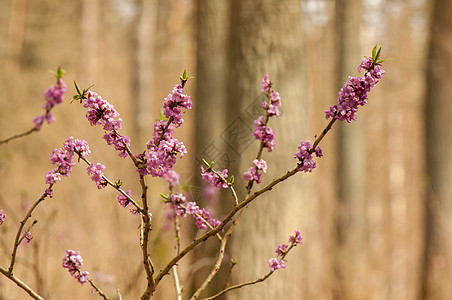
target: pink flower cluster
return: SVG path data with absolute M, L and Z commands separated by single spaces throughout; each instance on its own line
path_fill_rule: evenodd
M 312 150 L 312 145 L 309 140 L 305 142 L 302 141 L 300 146 L 298 147 L 299 151 L 299 152 L 295 154 L 295 158 L 298 158 L 300 162 L 299 161 L 299 166 L 298 171 L 311 172 L 316 167 L 316 163 L 313 159 Z M 316 157 L 321 157 L 323 156 L 322 151 L 320 147 L 316 147 L 315 152 Z
M 228 184 L 226 180 L 228 176 L 228 170 L 226 169 L 220 172 L 214 172 L 211 168 L 205 169 L 204 166 L 201 166 L 201 171 L 202 169 L 201 175 L 202 179 L 208 183 L 215 189 L 217 190 L 221 188 L 228 188 Z
M 121 194 L 117 196 L 118 202 L 118 203 L 125 208 L 127 208 L 131 203 L 129 199 L 125 196 Z M 130 198 L 131 196 L 131 190 L 126 191 L 126 193 Z
M 272 83 L 269 79 L 269 75 L 267 74 L 265 74 L 263 80 L 262 78 L 261 84 L 262 88 L 261 91 L 267 94 L 269 93 L 272 85 Z
M 189 96 L 183 94 L 183 87 L 180 83 L 174 86 L 171 94 L 167 95 L 169 96 L 164 99 L 164 110 L 163 112 L 166 118 L 174 117 L 173 118 L 172 122 L 176 127 L 180 127 L 184 120 L 182 118 L 182 110 L 186 111 L 187 110 L 191 109 L 192 103 Z
M 265 123 L 265 118 L 264 116 L 260 116 L 257 120 L 254 121 L 255 126 L 255 130 L 253 132 L 253 137 L 258 140 L 262 142 L 264 148 L 267 148 L 268 152 L 271 152 L 276 144 L 275 139 L 275 134 L 273 130 L 268 126 Z
M 91 178 L 95 183 L 98 189 L 101 189 L 106 187 L 107 186 L 107 182 L 104 180 L 102 171 L 106 168 L 105 166 L 99 163 L 95 164 L 97 165 L 92 164 L 87 167 L 87 171 L 88 175 L 91 175 Z
M 356 114 L 358 110 L 359 106 L 363 106 L 367 103 L 368 93 L 378 82 L 385 71 L 381 69 L 378 64 L 373 63 L 372 58 L 365 58 L 358 68 L 358 73 L 363 69 L 367 71 L 363 77 L 350 77 L 338 94 L 338 104 L 330 107 L 330 109 L 325 111 L 326 117 L 327 119 L 331 117 L 343 121 L 345 120 L 350 123 L 357 119 Z
M 267 115 L 272 116 L 280 116 L 278 107 L 281 106 L 281 101 L 280 96 L 278 92 L 272 91 L 269 95 L 269 102 L 265 101 L 263 101 L 262 106 L 267 112 Z
M 1 226 L 4 222 L 6 218 L 6 214 L 4 212 L 2 208 L 0 211 L 0 224 Z
M 125 208 L 129 207 L 132 203 L 125 195 L 121 194 L 117 196 L 118 202 L 119 204 Z M 135 207 L 130 209 L 130 212 L 135 215 L 139 213 L 138 212 L 137 207 L 136 209 Z M 132 197 L 131 194 L 131 190 L 129 190 L 125 192 L 130 198 Z
M 56 105 L 62 103 L 64 96 L 65 92 L 67 91 L 67 87 L 64 81 L 60 78 L 56 84 L 48 88 L 44 93 L 45 98 L 46 102 L 43 106 L 46 112 L 42 115 L 33 118 L 34 125 L 36 130 L 40 130 L 45 120 L 49 124 L 55 121 L 53 114 L 51 113 L 51 109 Z
M 291 248 L 299 244 L 301 245 L 302 243 L 302 237 L 299 230 L 294 230 L 295 235 L 290 235 L 289 240 L 290 245 L 284 243 L 279 245 L 275 251 L 278 257 L 274 258 L 270 258 L 268 261 L 269 267 L 270 267 L 270 271 L 273 272 L 278 269 L 282 268 L 286 268 L 283 258 Z
M 33 238 L 33 235 L 29 232 L 27 232 L 24 238 L 25 242 L 25 244 L 29 244 Z
M 171 123 L 165 132 L 166 123 L 163 119 L 154 124 L 154 137 L 146 143 L 148 151 L 137 156 L 141 161 L 145 162 L 145 167 L 138 170 L 142 176 L 150 174 L 154 177 L 163 177 L 170 178 L 173 174 L 168 174 L 173 168 L 177 160 L 177 155 L 179 154 L 181 158 L 187 153 L 187 151 L 184 144 L 173 137 L 174 127 Z
M 261 116 L 258 119 L 254 121 L 255 126 L 255 130 L 253 132 L 253 137 L 258 140 L 260 140 L 264 148 L 267 148 L 268 152 L 272 151 L 275 145 L 274 135 L 274 131 L 267 125 L 269 117 L 275 116 L 279 116 L 279 111 L 278 107 L 281 106 L 281 101 L 280 96 L 278 92 L 272 90 L 272 83 L 269 79 L 268 74 L 265 74 L 261 82 L 262 90 L 266 94 L 267 98 L 262 104 L 263 109 L 265 109 L 267 117 Z
M 56 168 L 48 172 L 45 177 L 45 184 L 53 184 L 57 181 L 61 181 L 61 175 L 69 177 L 73 167 L 75 163 L 73 159 L 75 153 L 83 158 L 90 154 L 89 146 L 86 141 L 82 140 L 74 139 L 72 136 L 66 139 L 64 144 L 64 148 L 58 148 L 53 149 L 51 154 L 49 158 L 52 164 L 56 166 Z
M 65 256 L 63 258 L 63 262 L 62 264 L 63 268 L 67 268 L 69 272 L 72 276 L 78 280 L 78 282 L 82 284 L 82 285 L 88 281 L 89 273 L 89 272 L 80 270 L 83 264 L 83 260 L 79 252 L 78 251 L 76 252 L 72 250 L 66 250 Z
M 106 141 L 108 145 L 114 145 L 115 149 L 119 151 L 118 156 L 125 158 L 128 154 L 126 149 L 130 144 L 130 138 L 119 134 L 117 130 L 121 129 L 122 118 L 118 118 L 120 114 L 116 110 L 111 104 L 96 93 L 88 90 L 85 96 L 81 99 L 83 107 L 88 109 L 86 116 L 92 126 L 101 125 L 105 131 L 103 137 Z
M 270 271 L 273 272 L 278 269 L 282 268 L 286 268 L 286 265 L 284 264 L 284 260 L 279 260 L 276 258 L 271 258 L 268 260 L 269 268 L 270 266 Z
M 221 222 L 211 217 L 211 214 L 203 208 L 202 209 L 194 202 L 187 202 L 186 197 L 181 194 L 171 194 L 169 201 L 166 202 L 169 207 L 176 210 L 175 211 L 178 216 L 185 217 L 188 213 L 188 215 L 192 215 L 195 219 L 195 223 L 198 228 L 202 230 L 207 228 L 206 222 L 214 228 L 220 224 Z
M 249 168 L 249 170 L 243 174 L 243 177 L 245 181 L 254 181 L 258 184 L 262 183 L 261 182 L 262 173 L 258 172 L 261 171 L 265 174 L 267 170 L 267 166 L 266 162 L 262 159 L 258 160 L 256 159 L 252 161 L 254 166 Z
M 183 85 L 177 84 L 169 95 L 164 100 L 164 114 L 169 120 L 160 120 L 155 122 L 154 127 L 153 138 L 146 143 L 148 151 L 138 155 L 136 157 L 145 164 L 145 167 L 139 168 L 138 171 L 143 176 L 149 174 L 155 177 L 164 177 L 173 187 L 178 181 L 178 175 L 172 171 L 177 159 L 178 154 L 182 158 L 187 151 L 183 143 L 174 138 L 173 133 L 175 127 L 180 127 L 183 122 L 182 113 L 187 110 L 191 109 L 192 103 L 189 96 L 183 94 Z

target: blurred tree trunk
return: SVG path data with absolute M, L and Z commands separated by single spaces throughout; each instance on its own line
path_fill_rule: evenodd
M 21 61 L 23 49 L 24 40 L 25 24 L 26 16 L 27 0 L 12 0 L 10 4 L 10 15 L 8 27 L 9 31 L 8 34 L 8 38 L 6 43 L 7 49 L 7 58 L 5 62 L 5 69 L 6 73 L 15 75 L 20 73 Z M 6 9 L 6 2 L 1 5 Z
M 196 117 L 196 153 L 201 154 L 208 144 L 217 138 L 219 134 L 224 128 L 224 121 L 225 117 L 224 110 L 226 106 L 226 49 L 227 11 L 228 7 L 226 1 L 216 0 L 197 0 L 197 17 L 196 21 L 197 30 L 196 41 L 197 45 L 196 60 L 196 105 L 194 106 Z
M 209 207 L 209 201 L 203 201 L 203 183 L 200 176 L 200 168 L 203 159 L 214 162 L 217 169 L 229 168 L 229 162 L 223 159 L 224 151 L 224 144 L 219 137 L 225 127 L 227 99 L 227 92 L 226 88 L 227 74 L 226 59 L 228 20 L 228 1 L 216 0 L 197 0 L 196 5 L 196 48 L 196 71 L 195 76 L 196 87 L 194 100 L 195 120 L 195 161 L 192 182 L 192 193 L 194 200 L 204 207 Z M 195 249 L 192 259 L 195 266 L 208 259 L 214 259 L 218 250 L 218 242 L 202 245 L 202 249 Z M 192 276 L 192 289 L 196 289 L 204 280 L 207 273 L 201 271 Z M 215 211 L 208 209 L 218 216 L 224 213 L 225 205 L 221 205 L 228 202 L 218 201 Z M 221 272 L 214 279 L 212 286 L 216 286 L 219 281 L 220 286 L 225 282 Z M 203 271 L 208 269 L 203 267 Z
M 354 292 L 357 292 L 356 286 L 362 286 L 364 279 L 358 270 L 360 261 L 359 257 L 364 254 L 362 247 L 366 242 L 366 233 L 367 229 L 364 190 L 366 177 L 365 166 L 366 156 L 363 123 L 358 115 L 358 120 L 350 124 L 344 122 L 337 125 L 338 135 L 337 184 L 338 190 L 339 210 L 337 214 L 337 241 L 339 249 L 336 253 L 336 273 L 338 281 L 335 298 L 340 299 L 351 299 Z M 356 76 L 356 67 L 361 55 L 360 44 L 360 27 L 362 20 L 362 5 L 361 0 L 339 0 L 336 6 L 336 17 L 338 36 L 338 83 L 337 90 L 341 89 L 350 76 Z M 356 299 L 366 297 L 366 293 L 363 289 L 363 294 L 355 294 Z
M 452 177 L 452 132 L 450 128 L 450 121 L 452 117 L 452 103 L 450 98 L 452 94 L 452 76 L 450 71 L 452 67 L 452 20 L 450 16 L 452 1 L 436 0 L 433 6 L 431 37 L 427 67 L 427 89 L 425 113 L 426 145 L 427 196 L 425 200 L 426 221 L 425 250 L 423 288 L 423 299 L 443 299 L 450 298 L 451 292 L 450 282 L 452 281 L 452 242 L 450 232 L 452 225 L 452 186 L 450 181 Z
M 237 161 L 230 169 L 230 174 L 235 176 L 237 185 L 243 192 L 242 173 L 251 166 L 251 162 L 256 156 L 259 143 L 250 136 L 254 127 L 252 121 L 265 112 L 261 107 L 262 98 L 255 99 L 261 92 L 260 82 L 266 72 L 274 83 L 273 88 L 281 94 L 283 112 L 280 118 L 272 118 L 269 123 L 270 127 L 275 130 L 277 143 L 274 151 L 270 153 L 264 150 L 263 159 L 267 161 L 269 170 L 265 175 L 261 186 L 295 166 L 293 158 L 301 139 L 306 122 L 305 117 L 301 64 L 302 58 L 301 9 L 300 2 L 295 0 L 247 1 L 231 0 L 230 39 L 228 45 L 228 68 L 229 74 L 228 85 L 227 116 L 229 124 L 225 138 L 228 139 L 229 153 L 236 153 Z M 276 256 L 274 251 L 279 243 L 287 242 L 288 236 L 299 226 L 302 212 L 302 192 L 300 188 L 303 175 L 299 175 L 284 183 L 284 187 L 279 186 L 250 205 L 240 223 L 233 239 L 229 258 L 236 258 L 239 262 L 234 271 L 232 280 L 234 284 L 252 280 L 261 277 L 269 271 L 267 260 Z M 279 297 L 286 299 L 300 299 L 303 292 L 301 287 L 300 256 L 304 249 L 300 247 L 289 255 L 288 269 L 275 274 L 268 281 L 230 293 L 227 299 L 275 299 Z
M 84 45 L 89 45 L 89 47 L 81 47 L 81 65 L 83 65 L 83 71 L 84 79 L 88 82 L 93 82 L 96 80 L 99 68 L 98 54 L 99 45 L 98 41 L 99 35 L 99 1 L 81 0 L 81 36 L 80 40 L 83 40 Z
M 150 110 L 151 104 L 151 92 L 154 88 L 151 76 L 154 70 L 153 57 L 153 42 L 155 34 L 156 20 L 155 14 L 157 6 L 154 1 L 139 0 L 137 3 L 137 17 L 134 21 L 133 28 L 133 47 L 131 53 L 133 57 L 132 80 L 132 91 L 134 131 L 135 135 L 134 142 L 137 145 L 143 145 L 149 135 L 147 131 L 152 127 L 152 116 L 157 114 L 152 114 Z

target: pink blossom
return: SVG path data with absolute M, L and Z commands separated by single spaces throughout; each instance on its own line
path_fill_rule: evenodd
M 4 222 L 6 218 L 6 214 L 4 213 L 3 209 L 0 209 L 0 224 L 1 226 Z
M 127 208 L 131 203 L 129 199 L 125 196 L 122 194 L 121 194 L 117 196 L 118 202 L 119 204 L 125 208 Z M 131 190 L 126 191 L 126 193 L 130 198 L 131 196 Z
M 105 131 L 105 133 L 102 138 L 105 139 L 108 145 L 113 145 L 118 152 L 118 156 L 124 158 L 128 156 L 127 147 L 130 147 L 130 138 L 126 136 L 121 135 L 116 131 L 122 128 L 122 119 L 118 117 L 121 115 L 116 110 L 113 105 L 93 91 L 89 90 L 86 93 L 86 97 L 82 99 L 82 103 L 83 107 L 88 109 L 86 115 L 88 120 L 92 126 L 101 125 Z
M 202 169 L 201 175 L 202 179 L 210 184 L 214 189 L 227 188 L 228 188 L 228 185 L 226 179 L 229 176 L 227 175 L 228 171 L 227 168 L 220 172 L 213 172 L 212 169 L 205 169 L 204 166 L 201 166 L 201 171 Z
M 213 218 L 209 212 L 203 208 L 202 209 L 194 202 L 186 202 L 186 197 L 181 194 L 171 194 L 170 198 L 167 204 L 170 208 L 175 209 L 176 214 L 179 216 L 184 217 L 187 215 L 192 215 L 195 220 L 195 225 L 200 229 L 206 229 L 208 224 L 214 228 L 214 227 L 218 226 L 221 222 Z
M 29 232 L 27 232 L 24 239 L 25 240 L 25 244 L 29 244 L 33 238 L 33 235 Z
M 91 176 L 92 181 L 94 181 L 98 189 L 101 189 L 106 187 L 107 186 L 107 182 L 104 180 L 102 171 L 106 168 L 105 166 L 99 163 L 95 164 L 97 165 L 92 164 L 87 167 L 87 171 L 88 175 L 92 175 Z
M 258 140 L 262 142 L 264 148 L 267 148 L 268 152 L 272 151 L 276 143 L 274 137 L 274 132 L 270 127 L 265 125 L 264 122 L 264 116 L 260 116 L 257 120 L 254 121 L 255 126 L 255 130 L 253 132 L 253 137 Z
M 262 93 L 263 92 L 268 94 L 270 90 L 271 86 L 271 81 L 269 79 L 269 75 L 267 74 L 265 74 L 264 77 L 261 82 L 262 89 Z
M 367 104 L 368 92 L 376 85 L 383 74 L 385 74 L 385 71 L 381 69 L 379 65 L 373 63 L 371 58 L 365 58 L 358 67 L 358 73 L 363 69 L 367 71 L 366 72 L 363 77 L 349 77 L 348 80 L 338 94 L 338 104 L 330 107 L 330 109 L 325 111 L 326 117 L 327 119 L 331 117 L 343 121 L 345 120 L 350 123 L 357 119 L 356 114 L 359 107 Z
M 89 276 L 89 272 L 85 271 L 80 271 L 78 277 L 78 278 L 76 277 L 78 281 L 79 283 L 83 285 L 84 283 L 88 282 Z
M 55 121 L 55 117 L 53 115 L 50 111 L 56 105 L 61 103 L 67 90 L 67 87 L 64 81 L 59 77 L 57 84 L 49 87 L 44 93 L 45 98 L 46 102 L 43 106 L 45 110 L 44 114 L 33 118 L 33 122 L 36 130 L 40 130 L 45 120 L 49 124 Z
M 305 142 L 301 142 L 300 146 L 299 147 L 298 146 L 299 152 L 295 154 L 295 158 L 299 158 L 299 166 L 298 171 L 311 172 L 316 167 L 316 163 L 313 159 L 313 157 L 311 153 L 312 145 L 309 140 Z M 317 157 L 321 157 L 322 156 L 322 152 L 319 146 L 315 149 L 315 153 Z
M 47 188 L 45 191 L 45 194 L 49 196 L 49 198 L 53 198 L 53 190 Z
M 61 181 L 61 174 L 59 173 L 57 168 L 48 172 L 45 177 L 45 183 L 48 184 L 53 184 L 57 181 Z
M 66 250 L 65 256 L 63 258 L 62 268 L 67 268 L 69 272 L 73 277 L 77 279 L 79 283 L 83 284 L 87 282 L 88 280 L 89 273 L 86 271 L 82 271 L 80 270 L 83 265 L 83 260 L 79 252 L 78 251 L 76 252 L 72 250 Z
M 278 269 L 282 268 L 286 268 L 286 265 L 285 265 L 283 260 L 279 260 L 275 258 L 271 258 L 268 260 L 269 268 L 270 266 L 270 271 L 273 272 Z
M 302 237 L 300 233 L 300 231 L 296 230 L 294 231 L 295 235 L 291 235 L 289 238 L 289 242 L 295 244 L 302 244 Z
M 287 244 L 280 244 L 277 248 L 275 252 L 276 252 L 278 257 L 279 257 L 283 255 L 287 252 L 288 246 Z
M 186 197 L 181 194 L 171 194 L 170 198 L 170 202 L 167 202 L 168 206 L 171 208 L 175 209 L 175 213 L 179 216 L 184 217 L 186 213 L 186 210 L 182 207 L 187 203 L 186 201 Z
M 90 152 L 89 147 L 86 141 L 82 140 L 74 139 L 72 136 L 66 139 L 64 144 L 64 148 L 58 148 L 53 149 L 49 157 L 52 164 L 57 167 L 46 174 L 45 179 L 46 184 L 53 184 L 57 181 L 61 181 L 61 175 L 69 177 L 73 167 L 75 163 L 73 159 L 75 152 L 82 157 L 87 156 Z
M 254 167 L 250 167 L 248 171 L 243 174 L 243 177 L 245 181 L 254 181 L 258 184 L 262 183 L 261 182 L 262 173 L 258 172 L 261 171 L 266 174 L 267 169 L 267 165 L 265 161 L 262 159 L 258 160 L 256 159 L 254 160 L 253 161 Z
M 171 94 L 167 95 L 169 96 L 164 99 L 164 110 L 163 112 L 166 118 L 173 117 L 172 123 L 176 127 L 180 127 L 184 120 L 182 118 L 182 112 L 191 109 L 192 103 L 190 100 L 190 96 L 183 94 L 183 88 L 181 84 L 178 84 L 174 86 Z

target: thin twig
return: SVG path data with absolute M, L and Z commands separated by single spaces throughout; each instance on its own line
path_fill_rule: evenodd
M 174 207 L 173 206 L 174 217 L 174 221 L 175 239 L 176 243 L 175 244 L 175 255 L 178 255 L 180 251 L 180 241 L 181 237 L 180 230 L 180 226 L 179 217 L 176 212 L 176 208 Z M 178 300 L 182 300 L 182 289 L 180 283 L 180 281 L 177 270 L 177 265 L 173 265 L 172 270 L 173 277 L 176 293 L 176 299 Z
M 203 300 L 210 300 L 215 299 L 219 297 L 232 290 L 241 288 L 246 286 L 251 285 L 262 282 L 269 278 L 275 271 L 276 270 L 271 270 L 264 276 L 255 280 L 235 285 L 224 289 L 218 293 L 212 296 L 207 298 L 203 298 Z M 279 261 L 283 260 L 287 255 L 297 244 L 296 242 L 292 242 L 288 248 L 281 256 L 279 259 Z
M 24 218 L 20 223 L 20 225 L 17 231 L 16 236 L 15 238 L 12 252 L 11 257 L 10 265 L 8 269 L 8 275 L 12 275 L 13 270 L 17 253 L 18 246 L 20 245 L 22 231 L 28 219 L 31 218 L 32 213 L 39 204 L 40 203 L 45 200 L 45 198 L 49 195 L 46 193 L 44 193 L 30 208 Z M 51 190 L 54 184 L 50 184 L 47 190 Z
M 88 279 L 89 284 L 90 283 L 96 293 L 97 292 L 103 299 L 107 300 L 109 299 L 105 294 L 93 281 L 94 280 Z
M 34 131 L 38 131 L 36 127 L 34 127 L 29 130 L 25 132 L 18 134 L 16 134 L 3 140 L 0 140 L 0 145 L 6 143 L 7 143 L 12 140 L 26 136 L 34 132 Z
M 231 226 L 223 238 L 221 242 L 220 248 L 219 250 L 217 259 L 212 269 L 209 274 L 205 280 L 195 293 L 193 295 L 191 299 L 193 300 L 198 299 L 200 295 L 207 287 L 211 282 L 214 277 L 218 272 L 220 268 L 223 261 L 225 250 L 227 243 L 238 223 L 242 216 L 245 210 L 241 210 L 236 219 L 233 221 Z
M 142 212 L 143 210 L 143 208 L 130 196 L 123 190 L 117 185 L 110 180 L 104 175 L 102 173 L 102 179 L 109 185 L 115 189 L 124 196 L 126 197 L 129 202 L 135 206 L 138 212 Z M 79 158 L 84 161 L 87 165 L 91 165 L 92 164 L 89 160 L 85 158 L 80 156 L 80 154 L 79 153 Z
M 0 272 L 12 281 L 18 286 L 30 295 L 33 299 L 40 300 L 44 300 L 44 298 L 37 293 L 26 284 L 7 270 L 1 266 L 0 267 Z
M 149 236 L 151 229 L 151 213 L 150 215 L 147 199 L 147 192 L 148 188 L 145 181 L 144 176 L 140 175 L 139 174 L 142 191 L 143 211 L 141 215 L 143 224 L 142 233 L 142 253 L 143 265 L 146 273 L 147 281 L 147 286 L 145 291 L 141 297 L 142 300 L 146 300 L 150 298 L 154 291 L 156 285 L 153 277 L 154 273 L 154 268 L 152 262 L 150 258 L 149 249 Z

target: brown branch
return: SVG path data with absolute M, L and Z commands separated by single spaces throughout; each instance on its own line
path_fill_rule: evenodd
M 26 136 L 34 132 L 39 130 L 35 127 L 33 127 L 33 128 L 25 132 L 18 134 L 16 134 L 3 140 L 0 140 L 0 145 L 5 143 L 5 144 L 12 140 Z
M 90 279 L 88 279 L 88 281 L 93 288 L 95 292 L 97 292 L 103 299 L 108 300 L 109 300 L 109 299 L 101 289 Z
M 147 286 L 145 291 L 141 297 L 142 300 L 150 299 L 155 289 L 156 283 L 153 278 L 154 272 L 154 268 L 151 261 L 149 252 L 148 248 L 149 242 L 149 236 L 151 229 L 151 216 L 148 205 L 147 200 L 147 192 L 148 188 L 142 175 L 140 175 L 140 182 L 142 189 L 142 200 L 143 204 L 142 221 L 143 225 L 142 231 L 141 242 L 143 265 L 146 273 L 147 281 Z
M 217 294 L 213 296 L 207 298 L 203 298 L 203 300 L 210 300 L 215 299 L 219 297 L 232 290 L 241 288 L 246 286 L 255 284 L 261 282 L 265 281 L 268 278 L 275 272 L 273 271 L 271 271 L 264 276 L 255 280 L 232 286 L 223 290 Z
M 179 217 L 176 213 L 176 209 L 177 208 L 173 207 L 174 215 L 174 220 L 175 240 L 176 241 L 175 248 L 175 255 L 178 255 L 180 251 L 180 240 L 181 236 L 180 231 L 180 224 Z M 180 283 L 180 281 L 177 270 L 177 265 L 172 266 L 172 271 L 174 283 L 176 294 L 176 299 L 178 300 L 182 300 L 182 289 Z
M 1 273 L 16 284 L 18 286 L 31 296 L 34 299 L 40 300 L 44 300 L 44 298 L 38 294 L 26 284 L 7 270 L 1 266 L 0 267 L 0 273 Z
M 131 202 L 136 208 L 138 211 L 138 212 L 142 213 L 143 212 L 143 208 L 130 196 L 123 190 L 110 180 L 104 175 L 102 173 L 102 178 L 105 182 L 116 190 L 120 193 L 127 198 L 127 200 Z M 87 165 L 91 165 L 92 164 L 89 160 L 85 158 L 80 156 L 80 154 L 76 152 L 79 156 L 80 159 L 84 161 Z
M 233 222 L 231 226 L 221 241 L 220 248 L 219 250 L 217 259 L 211 271 L 205 280 L 202 284 L 194 294 L 191 299 L 195 300 L 199 298 L 200 294 L 204 291 L 211 282 L 214 277 L 218 272 L 222 264 L 227 243 L 243 214 L 245 210 L 241 210 L 239 214 L 235 220 Z
M 15 238 L 12 252 L 11 257 L 10 265 L 8 269 L 8 275 L 12 275 L 13 270 L 17 253 L 18 246 L 19 246 L 22 239 L 21 235 L 24 227 L 27 221 L 31 216 L 36 207 L 48 196 L 47 193 L 44 193 L 30 208 L 24 218 L 20 223 L 20 225 L 17 231 L 16 236 Z M 51 190 L 54 184 L 50 184 L 48 188 L 50 190 Z
M 215 299 L 219 297 L 232 290 L 241 288 L 246 286 L 251 285 L 262 282 L 269 278 L 276 270 L 272 270 L 274 271 L 270 271 L 264 276 L 255 280 L 235 285 L 224 289 L 215 295 L 212 296 L 207 298 L 203 298 L 203 300 L 210 300 Z M 283 260 L 287 255 L 297 244 L 296 242 L 292 242 L 289 247 L 286 251 L 287 252 L 283 253 L 279 259 L 279 261 Z

